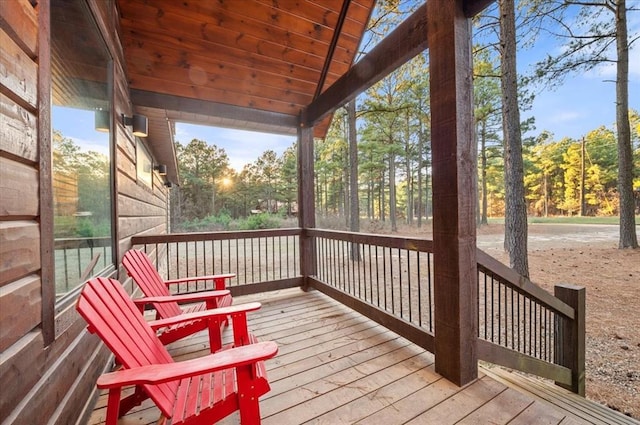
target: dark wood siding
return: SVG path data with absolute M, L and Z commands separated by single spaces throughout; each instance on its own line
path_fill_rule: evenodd
M 50 79 L 48 32 L 49 0 L 41 0 L 34 9 L 29 0 L 0 1 L 0 103 L 0 309 L 2 313 L 0 328 L 0 380 L 8 390 L 0 398 L 0 423 L 40 423 L 44 417 L 57 424 L 72 424 L 81 419 L 95 388 L 95 380 L 107 365 L 110 354 L 96 337 L 86 331 L 84 322 L 77 315 L 72 306 L 54 315 L 55 300 L 52 288 L 52 253 L 50 248 L 53 235 L 51 201 L 50 152 L 50 108 L 48 95 Z M 140 233 L 164 233 L 167 227 L 166 210 L 167 190 L 156 175 L 152 189 L 136 182 L 135 165 L 135 141 L 128 130 L 116 118 L 114 136 L 114 150 L 116 193 L 115 204 L 118 260 L 130 245 L 130 236 Z M 116 117 L 133 112 L 129 94 L 128 79 L 124 72 L 122 48 L 117 43 L 114 3 L 100 0 L 87 0 L 91 10 L 114 59 L 114 112 Z

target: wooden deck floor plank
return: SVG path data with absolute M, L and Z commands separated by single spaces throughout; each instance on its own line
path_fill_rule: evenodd
M 327 412 L 345 404 L 414 372 L 422 368 L 431 357 L 425 353 L 403 358 L 409 354 L 407 348 L 403 348 L 385 356 L 379 357 L 324 379 L 316 381 L 297 389 L 270 400 L 263 410 L 263 425 L 302 423 L 313 419 Z
M 306 311 L 311 312 L 317 308 L 337 308 L 348 312 L 350 309 L 342 304 L 328 303 L 324 294 L 314 291 L 305 293 L 301 291 L 291 299 L 283 298 L 279 298 L 272 301 L 268 298 L 257 299 L 252 296 L 243 296 L 234 298 L 234 304 L 239 304 L 251 302 L 260 302 L 263 308 L 253 312 L 260 323 L 265 319 L 281 318 L 283 314 L 286 316 L 298 314 Z
M 455 423 L 482 406 L 502 392 L 506 390 L 506 386 L 496 381 L 486 377 L 477 380 L 463 388 L 456 394 L 444 400 L 408 422 L 406 424 L 416 425 L 428 423 L 438 424 L 441 423 Z
M 430 408 L 455 394 L 460 390 L 456 385 L 445 379 L 441 378 L 431 384 L 424 387 L 417 391 L 412 393 L 393 404 L 375 412 L 355 423 L 362 425 L 403 424 L 424 412 Z
M 579 421 L 570 416 L 566 416 L 560 423 L 559 425 L 583 425 L 586 423 L 583 421 Z
M 375 322 L 365 320 L 360 316 L 354 316 L 344 320 L 323 321 L 317 320 L 301 326 L 294 326 L 297 322 L 289 321 L 291 331 L 287 332 L 280 329 L 275 333 L 255 333 L 259 340 L 277 340 L 279 345 L 279 355 L 284 355 L 290 352 L 305 348 L 295 343 L 302 341 L 308 346 L 314 343 L 320 344 L 332 336 L 327 334 L 328 330 L 336 330 L 334 337 L 348 336 L 353 333 L 357 333 L 363 330 L 378 326 Z M 187 340 L 179 341 L 169 346 L 170 351 L 174 357 L 183 359 L 192 358 L 196 355 L 202 355 L 202 351 L 208 351 L 208 335 L 205 331 L 197 334 Z M 232 341 L 233 335 L 231 329 L 226 329 L 224 335 L 224 340 L 227 344 Z M 253 332 L 253 328 L 250 321 L 249 329 Z
M 118 425 L 147 425 L 156 424 L 160 416 L 160 412 L 152 401 L 147 400 L 140 405 L 134 408 L 130 411 L 128 415 L 119 420 Z M 99 408 L 94 410 L 91 416 L 87 422 L 87 425 L 103 425 L 106 419 L 106 404 L 107 394 L 106 392 L 100 395 L 99 399 L 104 399 L 104 407 Z
M 329 351 L 351 343 L 355 341 L 365 339 L 373 335 L 381 333 L 385 331 L 383 327 L 373 323 L 361 323 L 356 325 L 345 328 L 339 329 L 329 333 L 320 334 L 316 333 L 310 334 L 308 338 L 300 339 L 293 341 L 289 340 L 281 343 L 280 340 L 276 340 L 279 346 L 279 356 L 282 356 L 282 362 L 293 362 L 319 352 Z
M 316 316 L 325 315 L 329 312 L 349 312 L 349 310 L 343 306 L 327 304 L 326 301 L 319 299 L 313 299 L 308 302 L 300 303 L 293 305 L 283 303 L 271 305 L 269 310 L 265 310 L 269 307 L 263 305 L 260 309 L 249 313 L 252 320 L 252 326 L 256 329 L 275 324 L 285 323 L 289 320 L 298 318 L 305 315 L 312 316 Z
M 306 292 L 297 286 L 293 288 L 290 288 L 273 291 L 237 296 L 234 297 L 234 303 L 249 302 L 260 302 L 265 306 L 270 306 L 274 304 L 279 304 L 283 302 L 297 303 L 297 300 L 309 301 L 308 295 L 313 291 Z
M 407 345 L 403 339 L 398 338 L 381 341 L 369 340 L 357 342 L 330 352 L 323 353 L 283 366 L 277 374 L 274 367 L 269 373 L 269 380 L 273 383 L 272 390 L 267 396 L 274 395 L 280 392 L 289 390 L 345 369 L 353 367 L 370 358 L 386 354 Z
M 370 325 L 369 321 L 363 320 L 361 316 L 348 314 L 346 315 L 336 315 L 324 317 L 312 317 L 307 320 L 303 318 L 289 320 L 288 327 L 282 326 L 269 328 L 255 331 L 251 326 L 250 330 L 259 338 L 267 337 L 276 339 L 285 344 L 301 340 L 305 340 L 311 337 L 325 334 L 328 331 L 337 330 L 356 325 Z
M 579 421 L 586 421 L 591 424 L 600 425 L 629 425 L 638 424 L 638 422 L 631 418 L 618 412 L 612 410 L 598 403 L 589 401 L 582 397 L 572 393 L 562 388 L 535 378 L 530 378 L 517 373 L 512 373 L 501 369 L 489 368 L 487 372 L 495 379 L 499 380 L 524 392 L 539 399 L 543 400 L 567 412 L 575 419 Z
M 342 313 L 350 313 L 352 311 L 344 306 L 337 304 L 331 304 L 320 298 L 316 297 L 308 297 L 306 301 L 299 301 L 293 305 L 285 302 L 273 303 L 266 305 L 264 303 L 260 309 L 250 312 L 247 317 L 251 324 L 252 330 L 256 331 L 264 328 L 268 328 L 282 324 L 287 324 L 291 320 L 297 320 L 301 318 L 308 317 L 324 316 Z M 244 304 L 246 300 L 235 298 L 234 305 Z
M 358 379 L 364 371 L 371 370 L 377 371 L 381 368 L 387 367 L 395 361 L 405 360 L 409 356 L 419 354 L 414 351 L 407 350 L 407 346 L 394 348 L 390 346 L 381 346 L 386 351 L 370 350 L 355 354 L 351 357 L 346 357 L 327 364 L 323 364 L 294 376 L 288 376 L 283 379 L 273 381 L 272 390 L 274 397 L 287 392 L 296 391 L 301 388 L 306 388 L 307 390 L 312 387 L 318 382 L 324 387 L 326 381 L 332 384 L 346 380 L 348 382 Z M 266 396 L 268 399 L 271 395 Z
M 513 418 L 522 412 L 534 402 L 532 399 L 512 389 L 508 388 L 502 392 L 479 408 L 472 412 L 456 424 L 461 425 L 476 425 L 485 421 L 489 418 L 492 425 L 507 424 Z
M 508 425 L 559 425 L 567 415 L 557 410 L 549 408 L 549 406 L 537 401 L 528 407 L 511 421 Z
M 315 418 L 307 423 L 332 425 L 333 424 L 352 424 L 380 410 L 392 405 L 399 400 L 441 378 L 434 370 L 433 365 L 429 365 L 397 380 L 372 391 L 338 408 L 331 410 L 324 414 Z
M 278 337 L 285 337 L 290 336 L 307 331 L 323 327 L 327 323 L 337 323 L 348 320 L 352 321 L 357 320 L 362 318 L 362 316 L 353 311 L 345 311 L 341 309 L 323 309 L 322 314 L 310 312 L 302 312 L 285 320 L 278 322 L 274 321 L 270 323 L 266 323 L 262 327 L 256 328 L 251 326 L 252 332 L 257 335 L 264 334 L 279 334 Z M 292 332 L 289 334 L 285 334 L 286 331 Z

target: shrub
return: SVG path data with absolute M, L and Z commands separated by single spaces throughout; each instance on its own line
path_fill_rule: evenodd
M 252 215 L 248 217 L 244 220 L 238 222 L 238 230 L 250 230 L 267 229 L 280 228 L 282 220 L 280 217 L 266 213 L 261 213 L 263 214 Z

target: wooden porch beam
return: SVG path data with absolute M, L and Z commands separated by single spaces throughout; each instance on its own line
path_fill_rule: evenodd
M 491 4 L 497 0 L 465 0 L 463 7 L 466 17 L 471 18 L 483 11 L 487 7 Z
M 432 133 L 434 277 L 435 317 L 435 343 L 436 371 L 458 385 L 464 385 L 477 378 L 477 281 L 475 211 L 476 195 L 475 191 L 476 159 L 474 152 L 472 85 L 471 24 L 464 11 L 465 0 L 429 0 L 427 4 L 429 51 L 431 125 Z
M 293 128 L 297 128 L 298 124 L 298 117 L 296 116 L 231 105 L 223 104 L 215 102 L 172 95 L 163 94 L 142 90 L 133 89 L 131 92 L 131 100 L 134 105 L 204 115 L 220 118 L 226 118 L 241 121 L 246 121 L 254 123 L 279 126 Z
M 422 6 L 401 24 L 349 70 L 315 100 L 304 109 L 302 118 L 304 126 L 311 127 L 365 90 L 409 60 L 427 48 L 427 23 L 426 4 Z
M 321 93 L 325 83 L 329 68 L 333 59 L 334 54 L 342 29 L 350 4 L 351 0 L 343 0 L 343 2 L 329 47 L 321 73 L 314 96 L 315 100 Z

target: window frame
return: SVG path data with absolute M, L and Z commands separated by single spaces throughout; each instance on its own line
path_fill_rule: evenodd
M 53 185 L 53 124 L 52 120 L 53 98 L 53 86 L 51 28 L 51 2 L 56 0 L 41 1 L 38 16 L 39 31 L 38 36 L 39 54 L 38 91 L 39 119 L 37 124 L 39 137 L 40 193 L 40 211 L 41 233 L 40 244 L 42 291 L 42 333 L 45 347 L 50 345 L 78 319 L 74 306 L 83 285 L 79 284 L 58 300 L 56 297 L 55 280 L 54 230 Z M 117 149 L 116 124 L 114 118 L 116 112 L 115 101 L 116 97 L 114 81 L 116 70 L 116 62 L 113 49 L 108 42 L 109 38 L 105 36 L 105 23 L 93 1 L 82 0 L 86 9 L 86 17 L 91 23 L 96 37 L 100 38 L 104 44 L 104 51 L 109 60 L 105 68 L 107 89 L 105 98 L 109 103 L 110 128 L 109 135 L 109 182 L 111 225 L 110 264 L 92 276 L 116 277 L 118 270 L 117 266 L 118 256 L 117 175 Z M 108 8 L 114 7 L 113 2 L 108 1 Z M 104 18 L 110 18 L 108 13 Z

